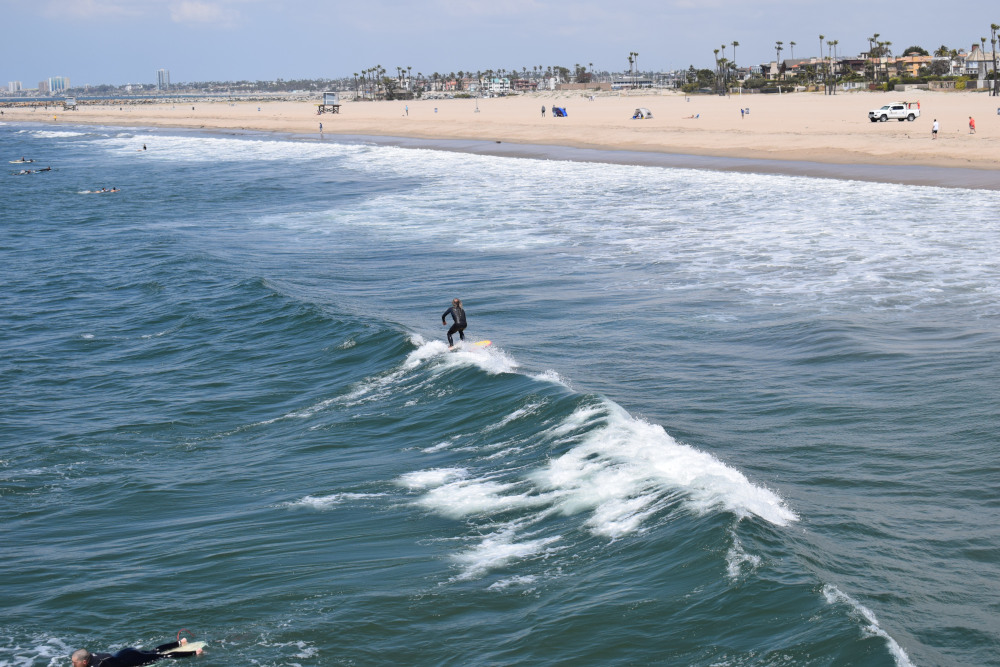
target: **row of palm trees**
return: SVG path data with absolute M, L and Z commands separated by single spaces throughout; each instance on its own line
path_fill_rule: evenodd
M 889 80 L 889 63 L 892 56 L 892 42 L 888 40 L 880 40 L 881 34 L 876 33 L 867 38 L 869 49 L 865 56 L 869 64 L 866 68 L 866 75 L 874 85 Z M 840 40 L 829 40 L 825 42 L 827 49 L 826 57 L 823 57 L 824 35 L 820 33 L 819 40 L 821 62 L 819 67 L 815 69 L 814 76 L 817 83 L 836 79 L 839 75 L 834 66 L 838 61 L 837 47 Z M 990 24 L 991 34 L 992 58 L 994 77 L 991 93 L 1000 96 L 1000 79 L 996 76 L 998 62 L 997 45 L 1000 24 Z M 779 78 L 783 75 L 780 54 L 783 49 L 784 41 L 775 41 L 776 64 L 779 68 Z M 937 56 L 954 56 L 958 53 L 943 46 L 933 53 Z M 983 67 L 986 67 L 985 51 L 986 37 L 981 37 L 981 53 L 983 57 Z M 791 59 L 794 59 L 794 48 L 797 42 L 789 41 Z
M 353 74 L 357 99 L 383 99 L 392 95 L 394 89 L 412 89 L 425 90 L 432 84 L 437 89 L 441 80 L 455 80 L 460 90 L 465 76 L 472 76 L 472 72 L 461 71 L 444 74 L 436 72 L 426 77 L 422 72 L 417 72 L 415 83 L 412 77 L 412 66 L 396 67 L 396 79 L 386 77 L 386 70 L 380 64 Z M 889 80 L 889 62 L 892 56 L 892 41 L 880 39 L 880 33 L 867 37 L 869 49 L 866 55 L 869 64 L 865 71 L 874 85 Z M 534 65 L 529 72 L 528 67 L 480 71 L 476 72 L 476 79 L 514 76 L 538 80 L 555 77 L 570 80 L 570 69 L 557 65 Z M 838 61 L 837 47 L 840 40 L 825 40 L 825 35 L 819 34 L 821 64 L 812 71 L 815 83 L 834 82 L 840 77 L 835 65 Z M 736 69 L 736 50 L 741 44 L 736 40 L 714 50 L 717 82 L 722 89 L 728 88 L 730 78 Z M 1000 79 L 997 75 L 998 67 L 997 45 L 1000 25 L 990 24 L 993 70 L 992 95 L 1000 95 Z M 588 68 L 576 62 L 572 77 L 579 82 L 590 81 L 593 76 L 593 62 Z M 780 40 L 775 42 L 777 78 L 783 79 L 785 73 L 781 63 L 781 54 L 786 43 Z M 634 81 L 638 74 L 638 52 L 630 51 L 628 55 L 629 75 Z M 958 53 L 943 45 L 934 52 L 935 56 L 953 56 Z M 987 37 L 981 37 L 983 67 L 986 68 L 985 49 Z M 790 58 L 794 60 L 795 41 L 789 41 Z M 732 46 L 732 59 L 727 59 L 726 48 Z M 825 58 L 822 52 L 826 45 Z
M 379 64 L 353 73 L 356 99 L 368 100 L 385 99 L 392 96 L 396 90 L 421 91 L 429 89 L 440 89 L 444 82 L 453 80 L 460 91 L 465 78 L 475 76 L 476 80 L 499 78 L 519 78 L 538 81 L 554 77 L 567 81 L 587 82 L 593 79 L 593 62 L 586 64 L 576 63 L 573 70 L 559 65 L 535 65 L 530 68 L 526 67 L 508 69 L 504 68 L 481 70 L 475 72 L 459 70 L 448 73 L 435 72 L 426 76 L 419 70 L 413 78 L 412 66 L 396 66 L 396 77 L 387 77 L 387 70 Z

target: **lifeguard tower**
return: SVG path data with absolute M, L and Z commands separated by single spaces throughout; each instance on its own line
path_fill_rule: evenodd
M 340 112 L 340 107 L 339 92 L 323 92 L 323 104 L 319 104 L 317 113 L 321 115 L 325 113 L 332 113 L 336 114 Z

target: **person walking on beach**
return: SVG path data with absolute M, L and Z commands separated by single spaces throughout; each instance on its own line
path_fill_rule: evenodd
M 541 108 L 541 115 L 544 119 L 546 112 L 546 107 L 543 105 Z
M 442 318 L 442 325 L 449 326 L 445 318 L 450 314 L 454 322 L 447 333 L 449 348 L 454 348 L 453 334 L 457 332 L 461 340 L 465 341 L 464 332 L 467 326 L 466 314 L 459 298 L 454 298 L 452 302 L 452 306 L 443 313 Z
M 976 132 L 975 120 L 971 115 L 969 118 L 969 133 L 971 134 L 975 134 Z
M 934 119 L 932 126 L 932 140 L 936 139 L 939 129 L 939 124 L 937 119 Z

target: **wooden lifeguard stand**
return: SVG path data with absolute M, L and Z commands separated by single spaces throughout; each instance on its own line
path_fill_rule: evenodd
M 340 113 L 340 109 L 339 92 L 323 92 L 323 103 L 318 105 L 318 109 L 317 113 L 321 115 L 325 113 L 332 113 L 336 114 Z

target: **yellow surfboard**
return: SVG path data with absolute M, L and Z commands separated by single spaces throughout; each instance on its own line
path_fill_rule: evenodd
M 490 340 L 481 340 L 471 344 L 470 347 L 482 348 L 486 348 L 492 344 Z M 449 347 L 449 351 L 453 351 L 462 347 L 461 346 L 455 346 Z

